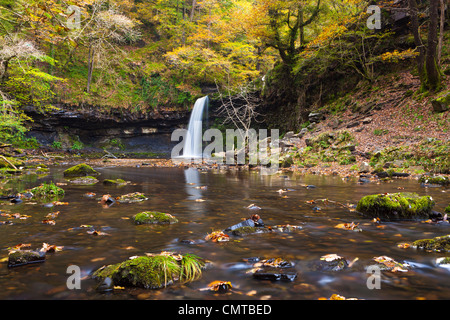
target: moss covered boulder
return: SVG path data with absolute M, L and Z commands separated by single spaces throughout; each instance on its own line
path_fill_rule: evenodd
M 134 222 L 139 225 L 142 224 L 173 224 L 178 222 L 178 220 L 173 216 L 167 213 L 158 212 L 154 211 L 144 211 L 146 212 L 141 212 L 135 215 L 134 218 Z
M 367 216 L 384 220 L 400 220 L 423 219 L 427 219 L 431 213 L 435 203 L 430 196 L 420 196 L 415 193 L 387 193 L 383 194 L 369 195 L 362 198 L 358 203 L 356 210 L 361 213 Z
M 130 193 L 123 195 L 119 196 L 115 199 L 120 203 L 132 203 L 144 201 L 149 199 L 147 198 L 145 194 L 138 192 L 132 192 L 134 193 Z
M 29 191 L 33 194 L 33 196 L 43 201 L 58 200 L 64 197 L 65 193 L 65 191 L 61 188 L 56 185 L 52 182 L 48 183 L 48 184 L 44 182 L 42 185 L 33 188 Z
M 426 250 L 443 252 L 448 251 L 450 251 L 450 235 L 446 235 L 446 236 L 437 237 L 430 239 L 423 239 L 417 240 L 413 242 L 412 246 L 417 248 Z
M 45 254 L 44 252 L 28 250 L 18 250 L 11 252 L 8 257 L 8 267 L 15 267 L 30 264 L 36 263 L 40 263 L 45 261 Z
M 439 186 L 448 186 L 450 185 L 450 181 L 448 177 L 439 175 L 437 176 L 430 176 L 424 175 L 419 178 L 419 183 L 420 183 L 424 186 L 436 185 Z
M 96 178 L 92 176 L 81 176 L 83 177 L 79 177 L 69 178 L 68 180 L 71 184 L 82 185 L 93 185 L 99 182 L 100 181 Z
M 93 278 L 102 281 L 109 278 L 115 286 L 138 287 L 149 289 L 157 289 L 165 287 L 178 281 L 183 282 L 190 282 L 199 278 L 206 263 L 200 258 L 191 254 L 180 255 L 171 253 L 164 252 L 160 254 L 136 257 L 116 264 L 105 266 L 94 272 Z
M 65 170 L 64 173 L 64 177 L 72 177 L 91 176 L 95 176 L 100 174 L 90 166 L 84 163 L 81 163 Z

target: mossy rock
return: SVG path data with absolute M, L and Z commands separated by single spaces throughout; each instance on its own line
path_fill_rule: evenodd
M 254 234 L 266 233 L 270 233 L 272 231 L 268 228 L 262 227 L 254 227 L 248 226 L 244 226 L 236 229 L 232 230 L 232 234 L 236 236 L 244 236 Z
M 445 208 L 444 212 L 448 214 L 450 214 L 450 204 Z
M 122 186 L 128 184 L 128 182 L 122 179 L 105 179 L 103 182 L 104 185 L 117 186 Z
M 18 251 L 11 252 L 8 257 L 8 267 L 15 267 L 29 264 L 36 263 L 44 262 L 45 260 L 45 253 L 37 251 L 25 250 L 16 250 Z
M 141 256 L 115 264 L 102 267 L 93 273 L 93 278 L 103 282 L 107 278 L 111 279 L 114 285 L 118 286 L 133 287 L 139 287 L 149 289 L 157 289 L 165 287 L 177 281 L 188 282 L 198 279 L 201 275 L 201 270 L 205 267 L 205 262 L 200 258 L 194 255 L 189 254 L 181 255 L 168 254 L 162 253 L 163 254 L 148 256 Z
M 420 196 L 415 193 L 389 193 L 385 194 L 367 195 L 359 200 L 356 210 L 370 217 L 376 217 L 385 220 L 400 220 L 423 219 L 427 219 L 429 216 L 435 203 L 430 196 Z
M 152 211 L 144 211 L 146 212 L 141 212 L 135 215 L 134 218 L 135 224 L 173 224 L 178 222 L 178 219 L 177 219 L 173 216 L 169 214 L 160 212 Z
M 440 237 L 436 237 L 432 239 L 423 239 L 417 240 L 413 242 L 412 246 L 422 249 L 433 251 L 440 251 L 438 252 L 450 251 L 450 235 Z
M 318 261 L 314 261 L 314 262 L 310 264 L 310 268 L 315 271 L 328 272 L 332 272 L 341 271 L 347 268 L 348 268 L 348 263 L 346 259 L 342 257 L 336 256 L 336 258 L 334 259 L 324 259 L 322 258 Z
M 426 185 L 430 184 L 433 185 L 437 185 L 446 186 L 450 185 L 450 181 L 448 177 L 444 176 L 430 176 L 424 175 L 419 178 L 419 183 Z
M 19 167 L 24 165 L 24 162 L 15 158 L 11 157 L 4 157 L 9 161 L 5 161 L 5 159 L 1 158 L 0 159 L 0 168 L 8 168 L 15 169 L 11 165 L 12 163 L 15 167 Z
M 56 200 L 60 199 L 64 197 L 65 191 L 61 188 L 57 186 L 52 182 L 48 183 L 50 184 L 44 183 L 39 186 L 32 188 L 30 191 L 34 196 L 42 200 Z
M 75 177 L 88 176 L 99 175 L 99 173 L 87 164 L 82 163 L 77 165 L 76 165 L 64 171 L 64 176 L 67 177 Z
M 118 197 L 115 199 L 120 203 L 131 203 L 144 201 L 149 199 L 142 193 L 138 192 L 134 192 L 134 193 L 125 194 Z
M 84 176 L 82 177 L 78 177 L 67 179 L 70 183 L 80 185 L 93 185 L 99 182 L 99 180 L 92 176 Z

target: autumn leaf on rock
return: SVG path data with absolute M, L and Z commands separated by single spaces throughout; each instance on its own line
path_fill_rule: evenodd
M 220 281 L 216 280 L 208 284 L 208 286 L 210 289 L 210 290 L 221 293 L 228 292 L 232 287 L 232 286 L 231 282 L 227 281 Z

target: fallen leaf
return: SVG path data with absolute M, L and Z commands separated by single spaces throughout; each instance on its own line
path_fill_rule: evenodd
M 205 237 L 205 240 L 210 240 L 214 242 L 224 242 L 229 241 L 229 236 L 221 231 L 215 231 Z
M 210 283 L 209 282 L 208 287 L 213 291 L 222 293 L 227 292 L 232 288 L 232 286 L 231 282 L 227 281 L 214 281 Z
M 338 260 L 344 258 L 336 254 L 329 254 L 322 256 L 320 259 L 320 260 L 324 260 L 328 262 L 330 262 L 336 260 Z
M 62 246 L 50 245 L 47 243 L 43 243 L 43 245 L 41 249 L 39 250 L 42 252 L 50 253 L 55 252 L 61 251 L 64 247 Z
M 412 245 L 409 243 L 401 243 L 397 245 L 397 247 L 405 249 L 410 247 Z

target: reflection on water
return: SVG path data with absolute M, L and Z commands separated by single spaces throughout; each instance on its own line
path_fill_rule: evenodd
M 5 263 L 0 268 L 0 299 L 255 299 L 315 299 L 336 294 L 364 299 L 450 299 L 449 269 L 437 267 L 434 260 L 446 254 L 397 248 L 397 243 L 450 234 L 449 224 L 432 224 L 414 221 L 375 224 L 338 204 L 355 204 L 364 195 L 385 192 L 398 192 L 398 187 L 424 195 L 431 195 L 436 202 L 436 211 L 442 211 L 448 204 L 447 192 L 441 188 L 421 188 L 416 180 L 396 180 L 391 183 L 359 185 L 356 179 L 344 180 L 338 177 L 304 176 L 293 174 L 261 175 L 254 172 L 140 167 L 142 168 L 97 168 L 101 173 L 100 180 L 121 178 L 132 183 L 124 187 L 105 186 L 101 182 L 93 186 L 66 185 L 64 202 L 69 202 L 69 206 L 45 207 L 30 200 L 15 206 L 3 201 L 2 212 L 19 213 L 31 216 L 27 220 L 14 219 L 12 224 L 0 226 L 0 240 L 1 258 L 6 257 L 8 247 L 21 243 L 30 243 L 33 248 L 40 248 L 43 242 L 64 247 L 63 251 L 48 255 L 45 263 L 8 269 Z M 214 267 L 205 271 L 201 279 L 187 285 L 175 285 L 162 290 L 149 291 L 144 289 L 122 290 L 109 294 L 99 293 L 94 290 L 95 282 L 87 277 L 82 281 L 81 290 L 67 290 L 67 266 L 77 264 L 85 276 L 103 265 L 122 261 L 131 256 L 163 250 L 196 254 L 211 261 Z M 260 234 L 243 238 L 233 237 L 227 243 L 214 243 L 202 241 L 209 232 L 224 229 L 255 213 L 247 208 L 252 203 L 261 208 L 258 213 L 267 225 L 292 224 L 303 228 L 290 233 Z M 247 272 L 251 266 L 243 261 L 250 257 L 281 257 L 294 263 L 298 276 L 293 282 L 276 282 L 255 280 Z M 368 275 L 364 268 L 380 255 L 389 256 L 398 261 L 407 261 L 415 267 L 406 273 L 382 272 L 381 290 L 369 290 L 366 285 Z M 180 223 L 166 226 L 133 225 L 132 216 L 143 210 L 153 210 L 171 213 L 178 218 Z M 349 261 L 357 259 L 351 269 L 341 272 L 317 272 L 310 265 L 324 255 L 333 253 L 343 256 Z M 109 207 L 102 207 L 97 198 L 110 193 L 113 197 L 130 192 L 143 192 L 150 198 L 146 202 L 131 204 L 115 204 Z M 235 294 L 213 296 L 211 292 L 199 290 L 214 280 L 231 281 Z M 44 181 L 65 182 L 62 176 L 63 168 L 52 168 L 49 176 L 24 182 L 30 188 Z M 334 228 L 338 223 L 358 223 L 363 232 L 355 232 Z M 41 223 L 47 214 L 60 211 L 54 226 Z M 108 234 L 103 236 L 88 235 L 86 225 Z M 85 192 L 96 192 L 95 198 L 85 198 Z M 196 244 L 188 244 L 180 240 L 194 240 Z M 309 200 L 316 200 L 315 205 L 307 204 Z M 327 203 L 321 199 L 333 200 Z

